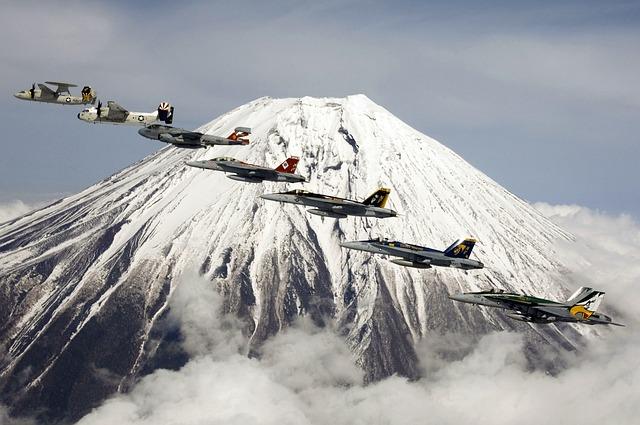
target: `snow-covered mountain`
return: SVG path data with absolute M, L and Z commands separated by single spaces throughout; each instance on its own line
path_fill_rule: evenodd
M 575 288 L 562 277 L 565 269 L 557 259 L 553 242 L 572 237 L 437 141 L 413 129 L 361 94 L 344 98 L 257 99 L 218 118 L 200 128 L 210 134 L 227 135 L 237 126 L 252 127 L 251 145 L 192 151 L 168 147 L 78 194 L 0 226 L 0 340 L 5 343 L 6 355 L 0 357 L 0 382 L 3 399 L 21 413 L 47 408 L 53 417 L 76 417 L 143 372 L 176 360 L 162 351 L 162 340 L 169 338 L 160 325 L 180 275 L 195 271 L 215 283 L 225 298 L 225 309 L 243 318 L 254 347 L 304 313 L 318 322 L 332 321 L 343 332 L 370 381 L 396 373 L 412 377 L 419 376 L 415 344 L 428 341 L 429 333 L 458 332 L 472 337 L 496 329 L 516 329 L 525 333 L 533 357 L 543 342 L 555 347 L 572 345 L 585 330 L 566 326 L 533 326 L 504 318 L 499 312 L 456 304 L 446 297 L 450 293 L 495 287 L 563 299 Z M 261 200 L 258 195 L 302 186 L 273 183 L 249 184 L 228 180 L 223 174 L 186 167 L 184 161 L 226 156 L 274 167 L 290 154 L 300 156 L 299 173 L 310 178 L 304 189 L 362 200 L 381 185 L 392 189 L 389 205 L 403 216 L 382 220 L 358 218 L 324 219 L 306 213 L 302 207 Z M 396 266 L 380 256 L 340 249 L 339 241 L 380 236 L 443 249 L 458 237 L 471 236 L 480 239 L 472 255 L 486 264 L 486 269 L 466 272 L 455 269 L 418 270 Z M 145 143 L 132 133 L 132 143 Z

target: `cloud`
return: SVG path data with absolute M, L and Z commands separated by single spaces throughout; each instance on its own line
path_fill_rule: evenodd
M 2 223 L 25 214 L 30 211 L 45 204 L 43 202 L 27 203 L 20 200 L 13 200 L 0 203 L 0 223 Z
M 612 306 L 636 323 L 640 322 L 637 305 L 640 299 L 640 224 L 631 216 L 626 214 L 612 215 L 575 205 L 551 205 L 544 203 L 535 203 L 535 207 L 554 222 L 575 235 L 577 239 L 575 244 L 560 244 L 558 251 L 565 263 L 571 265 L 570 276 L 579 286 L 590 286 L 605 290 L 607 294 L 602 309 L 605 311 Z
M 185 336 L 184 347 L 193 357 L 181 370 L 159 370 L 144 378 L 128 393 L 115 396 L 79 421 L 80 425 L 121 423 L 136 424 L 176 423 L 187 424 L 372 424 L 453 424 L 466 423 L 489 424 L 540 424 L 540 411 L 555 422 L 632 424 L 637 422 L 640 375 L 640 340 L 637 318 L 627 314 L 628 328 L 603 329 L 599 337 L 591 339 L 579 353 L 566 353 L 567 368 L 555 376 L 528 367 L 521 335 L 505 332 L 488 334 L 473 342 L 460 335 L 430 335 L 420 342 L 418 352 L 425 377 L 415 382 L 396 376 L 365 386 L 363 375 L 341 337 L 329 327 L 320 329 L 304 319 L 270 339 L 261 347 L 259 359 L 246 356 L 248 340 L 242 336 L 241 323 L 222 314 L 221 300 L 212 283 L 195 276 L 184 276 L 172 297 L 172 317 Z M 608 261 L 617 255 L 617 249 L 640 250 L 639 225 L 626 216 L 611 216 L 576 206 L 554 206 L 538 203 L 537 208 L 572 231 L 578 239 L 578 249 L 571 254 L 575 273 L 584 272 L 593 279 L 594 286 L 612 289 L 619 284 L 618 263 Z M 621 297 L 613 296 L 609 302 L 617 308 L 640 301 L 640 288 L 637 284 Z M 629 268 L 623 278 L 639 280 L 640 274 L 637 268 Z

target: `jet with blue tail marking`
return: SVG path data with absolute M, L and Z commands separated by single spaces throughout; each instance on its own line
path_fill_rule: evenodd
M 341 242 L 340 245 L 345 248 L 392 256 L 401 258 L 389 260 L 393 263 L 407 267 L 426 269 L 436 266 L 458 268 L 466 270 L 475 269 L 480 269 L 484 267 L 484 263 L 469 258 L 474 246 L 477 241 L 470 238 L 458 240 L 443 251 L 421 246 L 378 238 L 369 240 Z

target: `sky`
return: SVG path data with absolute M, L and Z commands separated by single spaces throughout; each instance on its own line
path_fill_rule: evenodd
M 639 176 L 640 132 L 640 1 L 513 2 L 507 1 L 442 2 L 414 1 L 323 0 L 308 2 L 294 0 L 214 2 L 2 1 L 0 61 L 0 119 L 3 125 L 3 151 L 0 157 L 0 203 L 33 205 L 81 190 L 162 147 L 160 143 L 141 138 L 132 127 L 85 124 L 76 118 L 78 107 L 38 104 L 17 100 L 11 95 L 35 82 L 59 80 L 92 85 L 102 100 L 115 100 L 132 111 L 153 111 L 160 101 L 168 100 L 177 108 L 174 125 L 194 129 L 226 111 L 259 97 L 344 96 L 361 92 L 415 128 L 447 145 L 489 176 L 527 201 L 582 205 L 599 210 L 640 216 Z

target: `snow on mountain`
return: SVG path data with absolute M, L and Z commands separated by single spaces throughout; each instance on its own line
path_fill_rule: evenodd
M 565 269 L 554 252 L 554 241 L 573 238 L 443 145 L 413 129 L 361 94 L 344 98 L 257 99 L 206 124 L 199 130 L 226 136 L 237 126 L 252 127 L 251 145 L 193 151 L 167 147 L 82 192 L 0 226 L 0 336 L 8 353 L 0 359 L 0 386 L 3 398 L 21 412 L 37 408 L 48 409 L 52 417 L 76 417 L 155 364 L 165 336 L 160 325 L 179 275 L 194 269 L 211 280 L 225 297 L 225 310 L 243 318 L 254 348 L 304 313 L 319 323 L 333 321 L 344 334 L 370 381 L 396 373 L 412 377 L 419 376 L 414 345 L 434 333 L 459 332 L 473 338 L 494 329 L 515 329 L 525 333 L 533 356 L 546 346 L 571 348 L 588 329 L 564 325 L 535 326 L 506 319 L 500 312 L 456 304 L 447 298 L 447 294 L 493 287 L 564 299 L 575 287 L 563 276 Z M 420 270 L 400 267 L 377 255 L 340 249 L 339 241 L 378 236 L 444 249 L 457 237 L 472 236 L 480 239 L 472 256 L 485 263 L 486 269 L 466 272 L 439 268 Z M 306 213 L 302 207 L 261 200 L 259 194 L 298 188 L 362 200 L 380 186 L 392 188 L 389 206 L 403 214 L 399 217 L 381 220 L 350 217 L 342 220 L 324 219 Z M 274 167 L 290 154 L 300 156 L 298 172 L 311 180 L 303 185 L 237 183 L 223 174 L 184 166 L 184 161 L 226 156 Z M 134 134 L 131 143 L 149 143 Z

